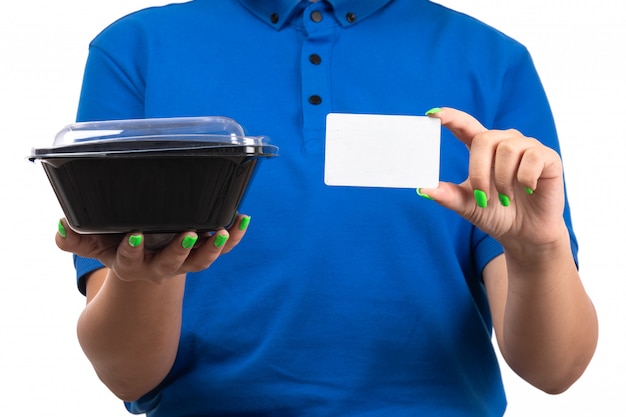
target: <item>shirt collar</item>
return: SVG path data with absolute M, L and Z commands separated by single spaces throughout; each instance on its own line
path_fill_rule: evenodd
M 246 8 L 260 19 L 279 31 L 293 16 L 300 6 L 300 3 L 310 1 L 308 0 L 239 0 Z M 318 0 L 321 1 L 327 1 L 332 7 L 337 20 L 343 27 L 353 25 L 363 20 L 393 0 Z

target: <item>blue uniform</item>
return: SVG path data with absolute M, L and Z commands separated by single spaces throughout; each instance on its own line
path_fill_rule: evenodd
M 454 213 L 405 189 L 330 187 L 323 182 L 325 116 L 331 112 L 420 115 L 433 106 L 450 106 L 469 112 L 489 128 L 515 128 L 559 151 L 550 108 L 528 51 L 516 41 L 474 19 L 425 0 L 337 0 L 316 2 L 263 0 L 199 0 L 145 10 L 120 18 L 91 42 L 78 114 L 78 121 L 131 118 L 222 115 L 238 120 L 251 135 L 267 135 L 280 149 L 280 157 L 262 162 L 239 211 L 252 215 L 252 223 L 242 243 L 207 270 L 187 275 L 179 353 L 170 374 L 154 391 L 127 406 L 130 411 L 155 416 L 502 416 L 507 405 L 491 337 L 492 327 L 481 275 L 484 266 L 503 251 L 497 242 Z M 442 131 L 441 180 L 459 182 L 467 178 L 468 150 L 446 130 Z M 75 258 L 80 288 L 85 288 L 81 276 L 99 266 L 94 260 Z M 570 227 L 569 210 L 563 213 Z

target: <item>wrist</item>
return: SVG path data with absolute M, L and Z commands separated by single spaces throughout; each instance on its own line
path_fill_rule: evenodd
M 503 242 L 501 241 L 509 270 L 520 268 L 526 271 L 550 269 L 557 265 L 566 262 L 573 261 L 571 245 L 571 238 L 567 226 L 563 223 L 552 239 L 547 239 L 540 241 L 530 241 L 514 240 Z

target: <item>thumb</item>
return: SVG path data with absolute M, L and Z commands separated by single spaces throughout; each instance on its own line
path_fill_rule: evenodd
M 440 182 L 437 188 L 420 188 L 416 190 L 419 196 L 432 200 L 444 207 L 463 215 L 467 207 L 475 206 L 475 202 L 473 194 L 470 188 L 462 186 L 463 184 L 458 185 L 450 182 Z

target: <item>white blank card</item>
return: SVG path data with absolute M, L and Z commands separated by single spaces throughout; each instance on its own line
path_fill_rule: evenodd
M 441 124 L 439 119 L 425 116 L 382 115 L 368 114 L 331 113 L 327 115 L 324 180 L 327 185 L 336 186 L 384 187 L 395 188 L 434 188 L 438 186 L 439 178 Z

